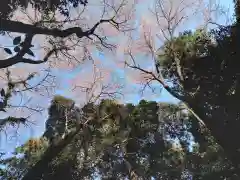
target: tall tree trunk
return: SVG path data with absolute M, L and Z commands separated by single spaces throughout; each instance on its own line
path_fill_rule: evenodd
M 234 5 L 236 20 L 237 24 L 240 24 L 240 0 L 233 0 L 235 5 Z
M 203 105 L 201 104 L 197 104 L 193 102 L 192 104 L 190 101 L 189 105 L 194 111 L 195 113 L 199 115 L 204 122 L 206 126 L 210 131 L 212 135 L 215 139 L 218 144 L 222 147 L 225 153 L 228 158 L 232 163 L 235 168 L 239 168 L 240 162 L 240 151 L 239 153 L 240 146 L 240 142 L 238 139 L 240 136 L 240 122 L 236 121 L 236 117 L 230 113 L 232 115 L 229 117 L 223 117 L 221 112 L 218 112 L 214 113 L 214 116 L 210 117 L 207 116 L 204 110 L 201 106 Z M 228 118 L 226 123 L 224 123 L 225 118 Z

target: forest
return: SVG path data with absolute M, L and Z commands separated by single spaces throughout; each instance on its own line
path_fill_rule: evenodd
M 116 179 L 127 180 L 240 180 L 240 143 L 238 139 L 240 135 L 240 111 L 237 106 L 240 95 L 240 62 L 237 66 L 237 60 L 240 56 L 240 27 L 240 0 L 228 2 L 232 9 L 228 11 L 223 4 L 210 0 L 93 0 L 2 0 L 0 8 L 0 97 L 0 144 L 5 137 L 5 144 L 11 142 L 10 132 L 15 131 L 15 137 L 19 136 L 21 143 L 16 142 L 13 147 L 0 148 L 0 180 L 89 180 L 93 179 L 112 180 Z M 28 129 L 33 129 L 35 135 L 26 136 Z M 158 100 L 159 96 L 166 96 L 168 101 Z M 42 131 L 36 124 L 43 126 Z

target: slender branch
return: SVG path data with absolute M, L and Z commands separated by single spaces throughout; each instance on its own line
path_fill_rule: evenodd
M 43 59 L 44 60 L 34 60 L 27 58 L 22 57 L 18 55 L 17 55 L 13 57 L 2 60 L 0 60 L 0 69 L 6 68 L 18 63 L 22 63 L 35 64 L 41 64 L 47 62 L 49 58 L 52 54 L 57 52 L 58 51 L 65 49 L 69 49 L 66 47 L 63 47 L 59 48 L 53 49 L 48 52 Z
M 125 62 L 125 64 L 129 67 L 133 69 L 136 69 L 146 74 L 151 75 L 153 81 L 154 80 L 155 80 L 161 84 L 168 93 L 169 93 L 174 97 L 182 101 L 184 105 L 187 109 L 188 110 L 189 110 L 199 122 L 201 125 L 205 126 L 205 124 L 201 118 L 196 114 L 192 108 L 190 108 L 185 97 L 180 95 L 174 91 L 171 87 L 166 84 L 163 79 L 158 78 L 153 72 L 149 71 L 146 70 L 136 65 L 130 65 L 129 63 Z M 131 57 L 132 58 L 133 58 L 132 54 Z
M 118 29 L 118 27 L 119 23 L 118 23 L 111 18 L 112 19 L 102 19 L 98 22 L 90 29 L 86 31 L 83 31 L 81 27 L 74 27 L 63 30 L 55 28 L 53 29 L 46 28 L 37 26 L 37 23 L 33 25 L 25 24 L 21 22 L 14 21 L 1 19 L 0 22 L 0 30 L 12 32 L 24 33 L 27 34 L 25 39 L 23 43 L 23 47 L 19 53 L 18 52 L 15 56 L 0 61 L 0 69 L 6 68 L 13 65 L 18 63 L 39 64 L 46 62 L 53 53 L 65 48 L 55 49 L 54 49 L 48 52 L 45 57 L 41 60 L 36 61 L 28 58 L 23 57 L 32 46 L 31 44 L 33 39 L 34 35 L 38 34 L 49 35 L 51 36 L 64 38 L 74 34 L 79 38 L 87 37 L 91 39 L 90 36 L 92 35 L 98 38 L 102 44 L 102 45 L 106 46 L 109 44 L 104 44 L 101 38 L 94 33 L 96 29 L 100 24 L 105 23 L 111 23 L 114 27 Z
M 4 127 L 5 125 L 9 123 L 10 124 L 16 124 L 25 123 L 27 119 L 28 118 L 24 118 L 20 117 L 22 118 L 13 117 L 9 116 L 9 117 L 2 119 L 0 119 L 0 128 Z
M 171 94 L 176 98 L 180 100 L 183 100 L 184 97 L 180 95 L 173 91 L 173 89 L 168 85 L 163 81 L 165 80 L 160 79 L 152 72 L 146 70 L 140 67 L 135 65 L 131 65 L 126 62 L 125 62 L 127 66 L 131 68 L 136 69 L 144 73 L 152 76 L 152 80 L 156 80 L 158 82 Z

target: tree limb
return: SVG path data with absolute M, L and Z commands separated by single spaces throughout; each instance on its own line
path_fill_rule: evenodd
M 0 128 L 4 127 L 7 123 L 12 124 L 16 124 L 25 123 L 27 119 L 26 118 L 22 118 L 21 116 L 21 118 L 13 117 L 9 116 L 9 117 L 2 119 L 0 119 Z
M 146 74 L 151 75 L 153 81 L 154 80 L 155 80 L 161 84 L 167 92 L 171 94 L 171 95 L 179 100 L 181 100 L 184 105 L 194 116 L 199 122 L 200 124 L 205 126 L 205 124 L 201 118 L 196 114 L 192 108 L 191 109 L 187 103 L 187 101 L 184 96 L 182 96 L 175 92 L 170 86 L 165 83 L 163 79 L 161 79 L 158 77 L 152 72 L 146 70 L 140 67 L 135 64 L 133 65 L 128 64 L 130 63 L 125 62 L 126 65 L 131 68 L 136 69 Z M 133 58 L 132 55 L 131 58 Z
M 41 179 L 42 175 L 48 168 L 48 164 L 70 143 L 79 132 L 89 121 L 88 119 L 86 122 L 79 124 L 76 128 L 76 130 L 69 133 L 58 143 L 56 144 L 52 144 L 45 152 L 41 159 L 26 173 L 22 179 L 23 180 L 37 180 Z
M 55 28 L 51 29 L 43 27 L 39 27 L 38 28 L 37 23 L 33 25 L 27 24 L 20 22 L 2 19 L 0 19 L 0 30 L 5 31 L 12 32 L 25 33 L 26 37 L 23 43 L 22 49 L 14 56 L 10 58 L 2 60 L 0 60 L 0 69 L 6 68 L 13 65 L 18 63 L 39 64 L 46 62 L 51 55 L 58 50 L 64 49 L 65 48 L 55 49 L 54 49 L 47 53 L 43 60 L 36 61 L 28 58 L 23 57 L 32 46 L 31 44 L 33 39 L 34 35 L 40 34 L 45 35 L 49 35 L 55 37 L 59 37 L 64 38 L 74 34 L 79 38 L 88 37 L 89 39 L 91 35 L 94 36 L 98 37 L 101 41 L 101 42 L 105 47 L 105 45 L 101 39 L 94 33 L 96 29 L 100 24 L 105 23 L 109 23 L 114 24 L 114 28 L 118 28 L 119 23 L 118 23 L 111 18 L 112 19 L 102 19 L 98 22 L 90 29 L 86 31 L 83 31 L 81 27 L 74 27 L 63 30 Z
M 50 56 L 54 53 L 60 50 L 67 49 L 67 47 L 63 47 L 59 48 L 53 49 L 47 53 L 43 59 L 44 60 L 34 60 L 27 58 L 21 57 L 18 55 L 17 55 L 13 57 L 2 60 L 0 60 L 0 69 L 6 68 L 15 64 L 20 63 L 37 64 L 39 64 L 47 62 Z
M 59 37 L 64 38 L 69 36 L 73 34 L 76 34 L 78 38 L 87 37 L 93 34 L 96 29 L 100 24 L 105 23 L 109 23 L 120 24 L 116 22 L 111 18 L 112 19 L 102 19 L 98 22 L 90 29 L 86 31 L 83 31 L 81 27 L 76 27 L 68 28 L 64 30 L 58 29 L 57 28 L 51 29 L 43 27 L 38 27 L 35 25 L 26 24 L 21 22 L 14 21 L 2 19 L 0 21 L 0 30 L 4 31 L 22 33 L 27 34 L 31 34 L 35 35 L 38 34 L 45 35 L 49 35 L 55 37 Z

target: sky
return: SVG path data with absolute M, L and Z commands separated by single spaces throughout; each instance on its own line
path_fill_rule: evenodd
M 146 99 L 161 102 L 167 102 L 176 103 L 179 102 L 157 84 L 152 84 L 152 86 L 156 88 L 154 94 L 149 88 L 145 90 L 143 94 L 139 94 L 139 90 L 143 87 L 139 83 L 139 74 L 133 72 L 128 69 L 120 68 L 120 65 L 115 61 L 125 59 L 122 55 L 122 49 L 126 44 L 126 39 L 122 36 L 115 36 L 113 32 L 113 41 L 119 45 L 117 53 L 115 54 L 100 52 L 95 49 L 92 50 L 91 54 L 98 68 L 103 70 L 104 81 L 111 82 L 111 84 L 122 84 L 124 88 L 120 91 L 125 95 L 118 100 L 124 103 L 131 103 L 136 104 L 142 99 Z M 86 83 L 85 80 L 91 81 L 93 69 L 90 61 L 88 62 L 84 62 L 79 65 L 69 68 L 64 65 L 59 68 L 52 69 L 51 73 L 56 77 L 55 81 L 57 88 L 53 89 L 50 96 L 45 95 L 41 96 L 35 94 L 25 94 L 26 97 L 31 97 L 33 95 L 34 98 L 31 104 L 39 104 L 46 107 L 49 105 L 50 101 L 54 94 L 62 95 L 73 99 L 78 102 L 83 98 L 84 94 L 80 94 L 79 90 L 72 91 L 74 85 L 79 84 Z M 37 114 L 33 115 L 35 124 L 30 127 L 20 127 L 18 131 L 14 128 L 9 128 L 7 132 L 7 137 L 3 132 L 0 137 L 0 151 L 6 151 L 11 152 L 13 148 L 25 142 L 31 137 L 38 137 L 43 133 L 45 124 L 44 123 L 47 118 L 47 111 L 44 111 L 43 114 Z M 156 23 L 148 9 L 153 5 L 154 0 L 138 0 L 138 3 L 136 7 L 135 23 L 138 28 L 133 35 L 137 40 L 141 35 L 142 30 L 147 27 L 153 27 L 151 33 L 155 34 L 157 30 L 155 26 Z M 34 66 L 35 65 L 28 66 L 21 64 L 13 67 L 15 74 L 25 75 L 27 67 L 31 69 L 32 71 L 39 70 L 46 68 L 46 65 Z M 152 67 L 152 62 L 151 58 L 145 56 L 141 53 L 141 49 L 137 49 L 135 54 L 139 62 L 143 67 Z M 193 19 L 188 22 L 181 27 L 180 27 L 179 31 L 186 29 L 194 29 L 200 25 L 200 21 L 197 21 L 197 18 L 193 17 Z M 233 13 L 233 6 L 231 1 L 219 0 L 220 4 L 226 8 L 230 7 L 230 17 Z M 11 38 L 4 36 L 0 36 L 0 45 L 2 46 L 11 45 Z M 35 42 L 37 48 L 42 43 L 41 39 L 37 39 Z M 41 58 L 41 53 L 36 50 L 36 59 Z M 31 82 L 34 84 L 38 83 L 40 78 L 36 78 Z M 14 99 L 13 103 L 18 103 L 20 97 Z M 219 18 L 219 22 L 225 23 L 224 18 Z M 161 42 L 155 42 L 156 47 L 160 46 Z M 3 52 L 0 52 L 1 59 L 3 56 Z M 142 24 L 146 25 L 143 28 Z M 1 114 L 1 117 L 5 115 Z M 18 132 L 18 135 L 14 134 Z

